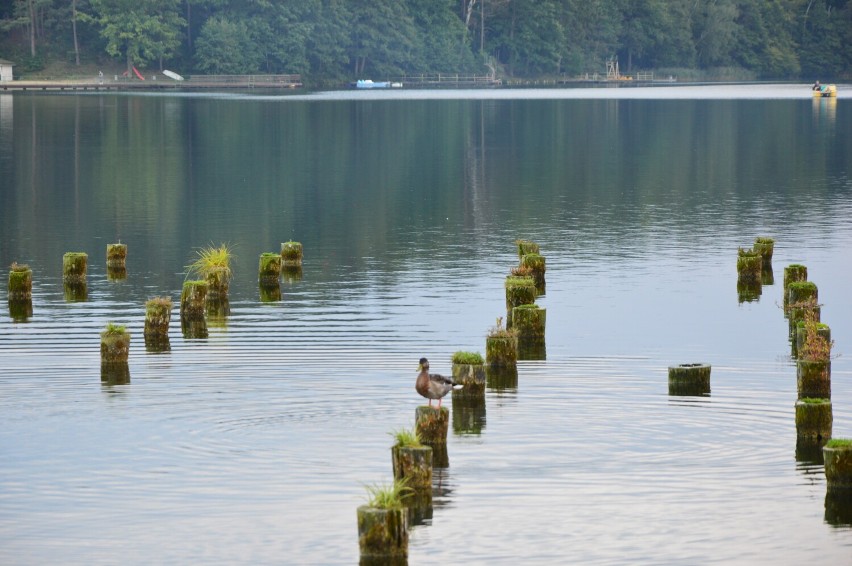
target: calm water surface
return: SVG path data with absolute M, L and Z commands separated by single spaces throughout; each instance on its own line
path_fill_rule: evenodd
M 459 349 L 483 352 L 486 332 L 505 311 L 502 279 L 516 262 L 514 239 L 534 239 L 547 259 L 547 289 L 539 304 L 547 309 L 546 359 L 521 361 L 516 381 L 489 383 L 484 409 L 453 407 L 447 468 L 436 470 L 432 513 L 411 531 L 409 564 L 799 563 L 817 556 L 830 564 L 850 563 L 852 518 L 826 514 L 823 464 L 795 447 L 795 372 L 780 302 L 783 266 L 806 263 L 836 343 L 831 377 L 835 437 L 852 437 L 852 294 L 852 111 L 844 88 L 836 100 L 811 100 L 806 86 L 778 86 L 465 92 L 329 93 L 294 96 L 62 94 L 0 94 L 0 266 L 27 262 L 34 272 L 32 317 L 0 316 L 0 564 L 214 563 L 351 564 L 358 562 L 355 510 L 366 498 L 363 485 L 390 481 L 390 431 L 412 425 L 419 399 L 413 388 L 418 357 L 429 356 L 433 371 L 450 373 L 450 355 Z M 228 241 L 237 255 L 228 316 L 211 317 L 207 339 L 185 339 L 174 312 L 168 353 L 147 352 L 142 337 L 145 300 L 158 294 L 177 298 L 194 249 Z M 774 284 L 764 285 L 758 301 L 739 302 L 735 251 L 760 235 L 775 237 Z M 304 244 L 302 278 L 282 281 L 280 301 L 261 302 L 256 277 L 258 255 L 292 238 Z M 133 337 L 127 385 L 101 383 L 98 334 L 109 321 L 127 325 Z M 712 393 L 702 397 L 668 396 L 667 366 L 687 362 L 712 363 Z M 87 301 L 65 300 L 60 261 L 66 251 L 86 251 L 90 260 Z M 120 241 L 129 245 L 127 279 L 109 280 L 104 259 L 106 243 Z

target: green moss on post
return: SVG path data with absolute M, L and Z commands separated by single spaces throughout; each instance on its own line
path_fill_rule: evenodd
M 359 546 L 361 559 L 379 559 L 383 565 L 388 560 L 407 557 L 409 541 L 407 514 L 404 507 L 385 509 L 363 505 L 357 508 Z
M 108 244 L 106 250 L 106 264 L 108 268 L 116 269 L 118 268 L 126 268 L 127 244 L 116 243 L 114 244 Z
M 831 438 L 833 421 L 831 400 L 823 398 L 805 398 L 797 401 L 795 405 L 795 419 L 798 438 L 815 441 L 827 440 Z
M 542 287 L 545 283 L 546 262 L 545 257 L 537 253 L 529 253 L 522 256 L 519 263 L 521 268 L 529 269 L 530 272 L 537 287 Z
M 739 248 L 737 262 L 738 282 L 749 284 L 759 283 L 761 279 L 762 265 L 762 257 L 760 252 L 750 249 Z
M 63 255 L 63 282 L 72 285 L 86 284 L 87 268 L 87 254 L 80 252 L 68 252 Z
M 812 303 L 817 305 L 818 301 L 818 289 L 815 283 L 808 281 L 796 281 L 790 283 L 787 287 L 786 291 L 787 297 L 787 306 L 789 308 L 795 305 Z
M 536 254 L 540 253 L 540 247 L 537 243 L 527 240 L 520 239 L 515 241 L 517 247 L 518 257 L 521 258 L 525 255 L 530 254 Z
M 259 282 L 261 286 L 278 286 L 281 274 L 282 260 L 282 255 L 270 252 L 267 252 L 260 255 L 258 273 Z
M 813 361 L 801 359 L 797 361 L 797 386 L 799 399 L 810 398 L 820 398 L 831 399 L 831 362 L 826 360 L 819 360 Z
M 182 321 L 205 321 L 205 304 L 208 292 L 208 284 L 206 281 L 194 280 L 184 282 L 181 295 L 180 315 Z
M 432 448 L 426 445 L 414 446 L 402 446 L 398 444 L 391 447 L 394 478 L 405 482 L 406 487 L 418 491 L 431 490 L 432 485 Z
M 156 297 L 148 300 L 145 305 L 146 313 L 144 327 L 144 336 L 146 344 L 160 342 L 164 340 L 168 340 L 168 334 L 173 304 L 171 299 L 167 297 Z
M 109 365 L 121 363 L 126 364 L 129 356 L 130 336 L 125 327 L 109 323 L 106 328 L 101 334 L 100 350 L 101 352 L 101 363 Z
M 228 300 L 229 286 L 231 275 L 231 271 L 229 267 L 215 267 L 209 269 L 205 275 L 205 278 L 208 285 L 208 289 L 206 297 L 206 302 L 219 302 Z
M 415 429 L 422 443 L 432 446 L 446 443 L 447 434 L 449 426 L 449 410 L 445 407 L 437 408 L 426 406 L 421 406 L 416 408 L 415 421 Z
M 486 378 L 485 365 L 484 360 L 479 353 L 463 352 L 458 352 L 453 356 L 452 373 L 453 380 L 464 385 L 461 389 L 454 389 L 452 392 L 453 399 L 472 398 L 480 398 L 484 397 Z M 460 363 L 455 360 L 461 360 L 479 363 Z
M 759 253 L 760 253 L 762 260 L 762 264 L 764 268 L 769 267 L 771 270 L 771 265 L 774 249 L 774 239 L 770 237 L 756 237 L 753 249 Z
M 517 333 L 520 340 L 531 339 L 543 340 L 545 335 L 546 319 L 546 309 L 541 308 L 535 304 L 525 304 L 516 306 L 512 309 L 513 327 Z
M 784 277 L 783 281 L 785 298 L 786 298 L 786 293 L 790 283 L 801 281 L 806 281 L 808 277 L 807 267 L 800 264 L 791 264 L 784 268 Z
M 852 439 L 832 439 L 823 447 L 824 467 L 828 492 L 846 496 L 852 496 Z
M 710 387 L 711 365 L 702 363 L 689 363 L 668 367 L 668 383 L 669 395 L 706 395 L 710 393 Z
M 8 282 L 8 301 L 24 301 L 31 300 L 32 296 L 32 271 L 28 265 L 15 263 L 11 265 Z
M 303 256 L 303 248 L 301 242 L 289 241 L 281 244 L 281 256 L 283 260 L 283 265 L 286 267 L 295 267 L 302 266 Z
M 500 327 L 495 327 L 486 338 L 486 358 L 489 368 L 497 367 L 512 368 L 516 368 L 518 356 L 518 340 L 517 333 L 513 330 L 507 330 Z
M 504 284 L 506 297 L 506 305 L 508 311 L 514 307 L 524 304 L 534 303 L 537 295 L 534 281 L 532 277 L 525 277 L 507 276 Z

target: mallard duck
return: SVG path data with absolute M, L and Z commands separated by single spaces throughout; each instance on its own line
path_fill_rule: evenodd
M 419 364 L 419 374 L 416 380 L 415 387 L 416 391 L 422 396 L 428 399 L 430 408 L 433 398 L 438 400 L 438 407 L 440 410 L 442 398 L 453 389 L 460 389 L 463 384 L 457 384 L 450 378 L 437 374 L 429 374 L 429 361 L 425 357 L 420 359 Z

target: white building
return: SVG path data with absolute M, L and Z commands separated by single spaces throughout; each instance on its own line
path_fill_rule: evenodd
M 14 63 L 0 58 L 0 81 L 13 81 L 13 69 Z

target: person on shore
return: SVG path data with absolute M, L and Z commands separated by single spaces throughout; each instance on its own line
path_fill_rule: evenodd
M 812 90 L 815 91 L 819 91 L 821 90 L 821 86 L 819 81 L 817 80 L 812 87 Z

